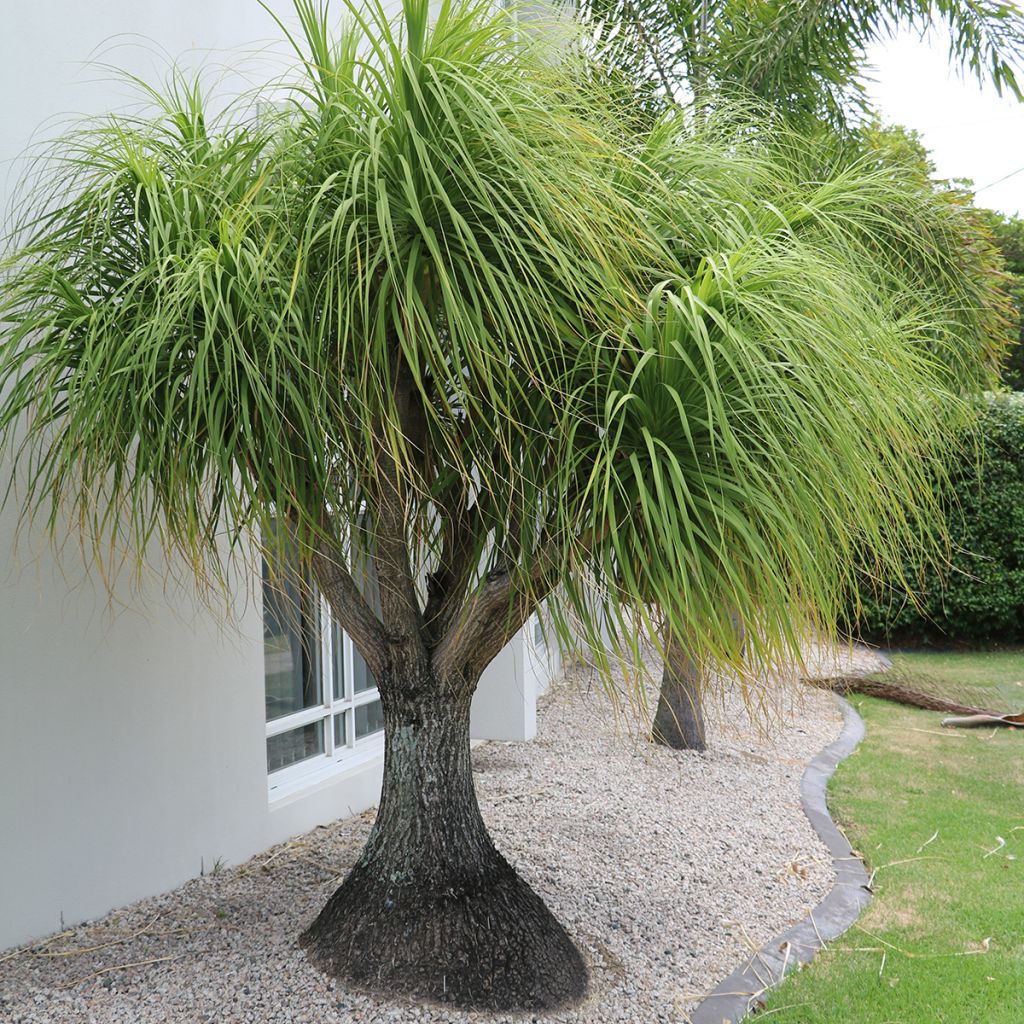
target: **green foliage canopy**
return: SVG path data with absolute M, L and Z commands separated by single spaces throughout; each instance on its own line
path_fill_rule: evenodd
M 769 657 L 811 623 L 833 627 L 865 548 L 877 576 L 902 575 L 906 561 L 941 557 L 937 493 L 956 430 L 971 414 L 963 383 L 988 380 L 979 342 L 998 297 L 960 265 L 971 223 L 927 189 L 860 162 L 807 173 L 806 142 L 772 125 L 750 134 L 728 116 L 694 120 L 672 111 L 639 141 L 620 100 L 571 46 L 553 59 L 551 33 L 523 31 L 511 16 L 479 2 L 442 2 L 430 23 L 425 0 L 406 0 L 402 26 L 391 26 L 382 7 L 352 8 L 347 28 L 333 35 L 325 8 L 300 0 L 295 82 L 213 114 L 201 87 L 175 77 L 147 116 L 115 116 L 80 126 L 33 168 L 0 295 L 0 429 L 23 471 L 17 500 L 59 530 L 58 508 L 70 512 L 88 538 L 138 551 L 154 540 L 215 580 L 224 572 L 222 539 L 273 546 L 274 524 L 287 517 L 305 559 L 327 551 L 336 565 L 370 554 L 381 578 L 382 621 L 369 627 L 354 589 L 333 609 L 377 669 L 398 636 L 416 636 L 442 671 L 464 671 L 471 657 L 485 664 L 544 596 L 562 643 L 596 639 L 609 619 L 628 638 L 656 605 L 706 659 L 737 661 L 736 615 L 755 654 Z

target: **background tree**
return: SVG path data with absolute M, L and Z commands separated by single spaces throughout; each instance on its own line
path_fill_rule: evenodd
M 1010 326 L 1010 342 L 1003 365 L 1001 377 L 1006 386 L 1017 391 L 1024 391 L 1024 220 L 1018 216 L 1006 215 L 996 211 L 984 211 L 995 243 L 1001 255 L 1008 275 L 1007 289 L 1013 302 L 1013 317 Z
M 847 162 L 807 177 L 805 143 L 769 126 L 738 134 L 734 122 L 669 113 L 641 138 L 619 92 L 571 50 L 552 60 L 550 32 L 527 33 L 491 5 L 442 2 L 429 25 L 426 0 L 407 0 L 399 28 L 378 7 L 352 8 L 349 27 L 332 35 L 325 8 L 299 0 L 298 80 L 213 114 L 200 88 L 174 78 L 150 114 L 88 122 L 59 142 L 27 179 L 0 302 L 0 431 L 21 469 L 12 493 L 56 535 L 68 516 L 96 553 L 166 548 L 206 582 L 230 587 L 230 571 L 294 557 L 323 594 L 378 679 L 385 724 L 385 765 L 379 813 L 359 862 L 302 938 L 311 959 L 349 984 L 489 1009 L 549 1009 L 579 1000 L 587 983 L 582 957 L 542 901 L 492 845 L 474 796 L 468 733 L 470 702 L 481 673 L 542 600 L 559 644 L 589 644 L 600 668 L 611 671 L 602 633 L 608 623 L 634 651 L 655 615 L 703 667 L 740 665 L 740 633 L 759 665 L 776 662 L 810 626 L 833 629 L 863 549 L 879 573 L 897 573 L 904 551 L 941 552 L 932 524 L 950 437 L 971 414 L 963 383 L 988 381 L 980 352 L 992 295 L 949 256 L 961 214 L 913 182 Z M 372 564 L 379 596 L 370 602 L 363 567 Z
M 930 256 L 920 260 L 908 238 L 915 231 L 944 225 L 934 243 L 945 248 L 939 266 L 959 268 L 954 287 L 961 288 L 963 280 L 972 280 L 976 298 L 984 299 L 969 319 L 978 318 L 963 338 L 971 337 L 980 361 L 991 367 L 997 365 L 1005 344 L 1005 330 L 1009 308 L 1002 290 L 1005 282 L 1000 260 L 983 213 L 971 203 L 971 196 L 959 184 L 933 179 L 934 168 L 917 134 L 897 126 L 884 127 L 875 122 L 844 133 L 820 132 L 812 139 L 804 138 L 780 157 L 792 160 L 805 180 L 816 180 L 845 168 L 860 174 L 868 170 L 894 182 L 910 182 L 931 196 L 932 225 L 905 218 L 895 207 L 862 238 L 865 275 L 874 275 L 880 296 L 909 316 L 920 302 L 957 303 L 953 295 L 940 296 L 954 278 L 935 275 Z M 688 646 L 662 629 L 664 669 L 651 732 L 653 740 L 678 749 L 705 749 L 703 690 L 708 684 L 705 670 Z M 961 349 L 934 349 L 934 356 L 947 361 L 954 386 L 962 386 L 968 395 L 981 383 L 973 368 L 965 364 Z M 918 552 L 908 551 L 904 560 L 905 579 L 915 577 Z M 918 282 L 919 292 L 906 307 L 907 294 L 901 292 L 910 274 Z M 938 576 L 941 569 L 929 565 L 927 555 L 921 565 Z M 928 346 L 927 332 L 920 334 L 913 343 Z M 791 229 L 799 235 L 806 226 L 798 221 Z M 773 145 L 770 132 L 760 143 Z M 743 638 L 743 626 L 737 622 L 737 636 Z M 886 292 L 896 282 L 896 291 Z
M 951 64 L 1021 99 L 1017 75 L 1024 46 L 1024 15 L 1016 5 L 990 0 L 870 0 L 863 2 L 840 0 L 583 0 L 579 8 L 584 21 L 595 27 L 612 61 L 640 83 L 648 83 L 673 101 L 738 91 L 761 100 L 780 114 L 807 123 L 846 127 L 852 112 L 869 113 L 864 84 L 868 48 L 903 26 L 924 30 L 937 23 L 949 31 Z
M 817 159 L 878 161 L 926 182 L 935 171 L 918 137 L 899 128 L 882 129 L 870 114 L 863 82 L 868 47 L 903 25 L 925 29 L 937 21 L 950 31 L 950 59 L 957 67 L 1021 99 L 1015 72 L 1024 51 L 1024 15 L 1011 4 L 953 0 L 938 4 L 919 2 L 850 3 L 845 0 L 697 0 L 687 3 L 666 3 L 662 0 L 584 0 L 580 12 L 604 56 L 651 109 L 692 97 L 700 109 L 731 96 L 756 97 L 778 116 L 812 134 L 826 136 L 825 143 L 814 148 Z M 653 740 L 681 750 L 705 748 L 700 666 L 679 638 L 662 636 L 665 667 L 651 734 Z M 960 244 L 965 261 L 983 276 L 993 274 L 987 233 L 979 220 L 966 218 Z M 949 192 L 948 201 L 967 202 Z

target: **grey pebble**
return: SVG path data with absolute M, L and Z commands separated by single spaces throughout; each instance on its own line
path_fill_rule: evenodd
M 474 750 L 480 806 L 503 852 L 542 896 L 591 958 L 592 994 L 580 1008 L 535 1020 L 573 1024 L 677 1022 L 741 960 L 751 944 L 761 945 L 816 905 L 832 885 L 830 861 L 799 807 L 799 782 L 804 764 L 837 736 L 842 722 L 829 693 L 788 682 L 760 680 L 757 695 L 769 712 L 766 720 L 752 722 L 733 686 L 709 710 L 709 750 L 700 756 L 650 746 L 642 707 L 623 710 L 582 668 L 556 681 L 538 710 L 538 738 L 527 744 L 489 743 Z M 369 831 L 373 815 L 363 814 L 316 830 L 239 865 L 82 925 L 57 941 L 51 951 L 119 943 L 67 958 L 33 956 L 39 942 L 0 963 L 0 1003 L 4 1024 L 222 1024 L 377 1024 L 414 1019 L 430 1024 L 521 1024 L 526 1018 L 407 1006 L 348 991 L 311 967 L 293 940 L 326 901 L 332 883 L 306 868 L 307 859 L 349 869 Z M 808 654 L 810 675 L 823 675 L 832 661 L 844 672 L 874 670 L 873 654 L 819 646 Z M 661 665 L 649 655 L 647 705 L 653 709 Z M 127 963 L 172 956 L 161 963 L 124 968 Z

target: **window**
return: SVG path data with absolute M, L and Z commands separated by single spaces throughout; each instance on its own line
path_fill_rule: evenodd
M 533 642 L 535 647 L 539 649 L 544 649 L 547 647 L 544 627 L 539 614 L 533 615 Z
M 287 570 L 273 575 L 263 566 L 263 627 L 264 633 L 267 767 L 270 789 L 298 787 L 324 772 L 379 755 L 382 750 L 383 715 L 379 696 L 372 673 L 348 636 L 333 619 L 326 602 L 311 585 L 304 586 L 296 574 Z

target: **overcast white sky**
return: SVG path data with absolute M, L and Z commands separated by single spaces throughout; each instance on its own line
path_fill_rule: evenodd
M 950 67 L 945 39 L 937 33 L 922 41 L 916 33 L 902 32 L 895 40 L 874 48 L 870 54 L 875 82 L 869 90 L 884 120 L 919 130 L 935 161 L 940 177 L 970 177 L 978 190 L 977 203 L 1012 214 L 1024 214 L 1024 105 L 1008 97 L 1000 98 L 990 86 L 981 89 L 973 78 L 961 80 Z M 984 187 L 1019 169 L 1020 173 L 988 188 Z

